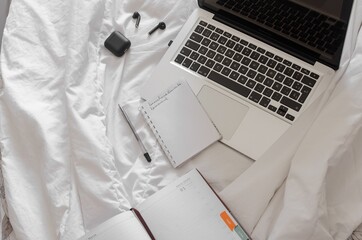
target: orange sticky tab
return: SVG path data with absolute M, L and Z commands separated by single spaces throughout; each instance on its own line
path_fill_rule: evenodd
M 233 231 L 236 226 L 236 225 L 232 219 L 230 217 L 226 211 L 223 211 L 220 215 L 223 220 L 227 226 L 228 226 L 231 231 Z

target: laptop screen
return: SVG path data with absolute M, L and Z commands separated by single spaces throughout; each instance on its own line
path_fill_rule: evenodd
M 335 69 L 338 69 L 352 6 L 353 0 L 249 0 L 199 0 L 199 6 L 215 14 L 215 19 L 244 32 L 302 59 L 313 64 L 316 60 Z

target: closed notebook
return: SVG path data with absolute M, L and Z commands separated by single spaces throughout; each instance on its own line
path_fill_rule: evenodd
M 201 105 L 189 86 L 184 80 L 171 85 L 167 90 L 160 93 L 153 98 L 141 104 L 140 109 L 147 122 L 155 135 L 159 143 L 173 166 L 176 167 L 197 154 L 221 138 L 220 134 Z

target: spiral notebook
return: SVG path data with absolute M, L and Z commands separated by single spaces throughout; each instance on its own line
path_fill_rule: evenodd
M 200 152 L 221 138 L 220 134 L 201 105 L 189 86 L 186 81 L 180 81 L 175 84 L 173 84 L 167 89 L 156 96 L 141 104 L 140 110 L 156 137 L 164 152 L 167 156 L 171 163 L 175 168 Z

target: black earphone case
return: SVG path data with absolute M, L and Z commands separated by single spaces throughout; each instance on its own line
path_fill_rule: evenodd
M 130 40 L 125 37 L 122 33 L 118 31 L 114 31 L 105 41 L 104 46 L 116 56 L 119 57 L 123 56 L 124 53 L 130 48 L 131 44 Z

